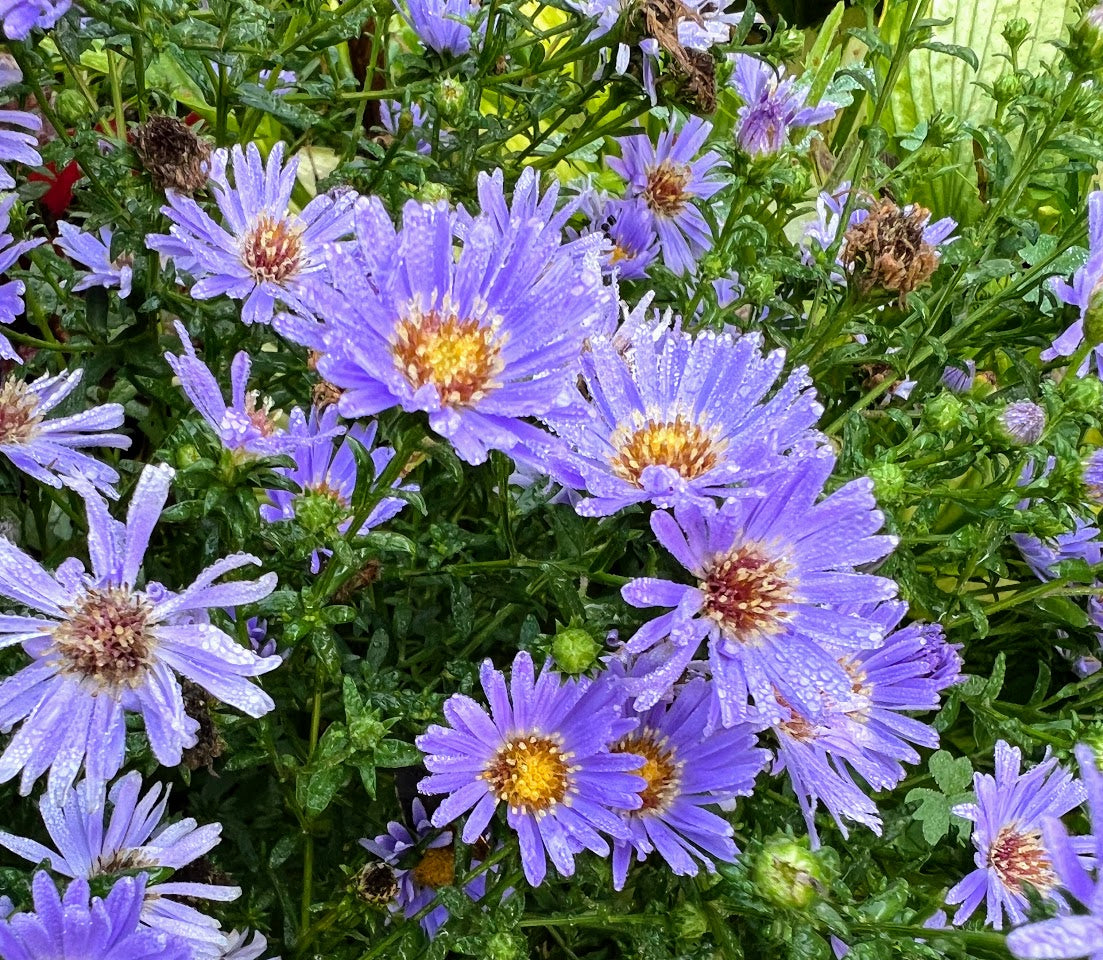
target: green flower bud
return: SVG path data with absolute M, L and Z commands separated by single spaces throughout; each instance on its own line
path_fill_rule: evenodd
M 1031 26 L 1030 22 L 1022 17 L 1017 17 L 1008 21 L 1004 26 L 1001 34 L 1013 53 L 1021 46 L 1030 34 Z
M 201 457 L 197 448 L 191 444 L 186 444 L 177 449 L 175 456 L 177 469 L 183 469 L 197 462 Z
M 1073 68 L 1083 72 L 1093 72 L 1103 65 L 1103 2 L 1091 7 L 1078 24 L 1072 29 L 1069 43 L 1065 48 L 1066 56 Z
M 1103 343 L 1103 287 L 1097 287 L 1092 293 L 1089 300 L 1088 308 L 1085 312 L 1083 324 L 1083 333 L 1085 342 L 1095 345 Z
M 898 464 L 890 462 L 874 463 L 869 470 L 869 476 L 873 480 L 875 496 L 878 502 L 882 504 L 892 504 L 898 502 L 905 486 L 906 478 L 905 472 Z
M 561 671 L 570 674 L 578 674 L 584 671 L 594 662 L 601 648 L 588 631 L 577 627 L 568 627 L 559 631 L 553 641 L 551 651 L 556 664 Z
M 964 406 L 960 399 L 951 393 L 945 392 L 931 399 L 925 406 L 922 413 L 922 420 L 931 429 L 937 433 L 944 433 L 960 427 L 964 424 Z
M 329 539 L 335 536 L 341 523 L 348 517 L 348 508 L 332 493 L 314 490 L 308 490 L 295 499 L 295 518 L 307 532 L 324 539 Z
M 435 181 L 426 181 L 417 192 L 418 199 L 425 203 L 434 203 L 450 200 L 450 191 L 446 185 Z
M 510 933 L 500 931 L 489 937 L 485 943 L 485 960 L 520 960 L 528 955 L 527 941 L 520 937 Z
M 1023 84 L 1021 78 L 1012 73 L 1005 73 L 996 79 L 993 85 L 993 95 L 995 100 L 1000 103 L 1006 103 L 1022 94 L 1023 90 Z
M 441 116 L 447 121 L 454 123 L 461 117 L 465 108 L 467 99 L 466 89 L 463 83 L 453 78 L 447 77 L 442 80 L 437 88 L 435 100 Z
M 768 274 L 756 272 L 751 272 L 744 281 L 747 299 L 756 304 L 762 304 L 769 300 L 776 292 L 776 280 Z
M 77 90 L 69 88 L 61 90 L 57 95 L 54 106 L 60 120 L 67 125 L 75 125 L 88 117 L 91 112 L 87 99 Z
M 823 862 L 807 848 L 807 841 L 799 841 L 789 837 L 779 836 L 767 841 L 756 857 L 753 869 L 753 877 L 758 892 L 768 900 L 780 907 L 802 909 L 809 906 L 823 891 L 826 878 Z
M 1070 374 L 1060 383 L 1060 391 L 1070 409 L 1076 412 L 1103 412 L 1103 382 L 1094 376 L 1082 378 Z

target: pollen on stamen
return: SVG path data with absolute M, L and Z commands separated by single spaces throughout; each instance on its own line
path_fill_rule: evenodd
M 151 607 L 144 599 L 136 598 L 127 589 L 111 587 L 105 590 L 88 590 L 68 613 L 68 618 L 53 630 L 52 645 L 60 672 L 78 676 L 109 688 L 138 686 L 152 662 L 154 640 L 150 632 Z
M 446 846 L 428 849 L 412 871 L 413 877 L 418 884 L 435 889 L 452 885 L 455 879 L 455 858 L 454 847 L 451 843 Z
M 642 193 L 643 199 L 655 215 L 666 217 L 677 217 L 693 197 L 686 189 L 692 178 L 692 170 L 689 165 L 664 162 L 647 171 L 647 181 Z
M 629 816 L 649 816 L 665 813 L 678 797 L 681 789 L 683 763 L 677 761 L 674 750 L 669 746 L 669 739 L 650 727 L 645 728 L 623 739 L 613 748 L 613 752 L 632 754 L 642 757 L 644 761 L 643 766 L 631 772 L 645 781 L 645 787 L 639 791 L 641 808 L 627 812 Z
M 498 322 L 486 323 L 474 318 L 463 318 L 451 312 L 434 310 L 424 313 L 414 309 L 397 324 L 392 349 L 395 364 L 415 390 L 427 385 L 435 386 L 442 404 L 449 406 L 471 406 L 501 385 L 497 380 L 505 365 L 501 352 L 505 339 L 498 331 Z
M 26 443 L 34 437 L 38 426 L 43 419 L 38 398 L 23 381 L 11 380 L 0 387 L 0 445 Z
M 747 542 L 736 547 L 727 554 L 718 556 L 699 587 L 705 593 L 704 614 L 716 622 L 726 640 L 743 644 L 752 643 L 781 632 L 792 618 L 792 613 L 785 606 L 794 600 L 795 592 L 791 576 L 791 564 L 770 554 L 761 543 Z
M 515 813 L 543 815 L 564 801 L 573 786 L 571 775 L 575 768 L 568 763 L 570 757 L 562 751 L 562 741 L 558 737 L 533 734 L 511 738 L 491 759 L 479 777 L 487 782 L 492 792 Z
M 675 419 L 666 421 L 651 419 L 639 424 L 622 425 L 612 434 L 611 441 L 614 451 L 610 461 L 614 473 L 637 487 L 641 485 L 641 474 L 647 466 L 665 466 L 674 470 L 686 480 L 696 479 L 714 468 L 723 452 L 724 445 L 698 424 L 678 415 Z
M 987 857 L 989 865 L 1009 889 L 1018 890 L 1027 882 L 1042 894 L 1057 886 L 1057 877 L 1051 866 L 1050 860 L 1042 844 L 1041 833 L 1037 830 L 1023 832 L 1014 824 L 1003 826 L 990 846 Z
M 258 282 L 283 283 L 301 270 L 303 248 L 301 238 L 301 229 L 287 218 L 275 218 L 267 214 L 262 214 L 251 229 L 243 237 L 241 243 L 241 258 L 244 265 Z

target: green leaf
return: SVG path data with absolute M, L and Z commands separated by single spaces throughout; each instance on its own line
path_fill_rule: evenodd
M 947 794 L 960 792 L 967 789 L 972 784 L 973 772 L 971 764 L 967 757 L 954 757 L 946 751 L 940 750 L 931 756 L 928 765 L 931 773 L 942 792 Z
M 375 762 L 376 766 L 387 768 L 396 768 L 414 766 L 420 763 L 422 758 L 421 752 L 412 744 L 393 739 L 384 739 L 377 746 L 375 752 Z

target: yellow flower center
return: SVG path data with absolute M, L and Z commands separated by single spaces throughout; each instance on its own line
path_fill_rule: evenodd
M 570 774 L 576 770 L 569 763 L 570 755 L 562 752 L 562 741 L 558 736 L 533 735 L 512 737 L 491 759 L 480 776 L 487 782 L 492 792 L 517 812 L 542 814 L 564 801 L 572 785 Z
M 302 249 L 301 228 L 286 217 L 277 219 L 262 213 L 241 241 L 241 258 L 244 265 L 258 282 L 281 283 L 297 274 L 301 267 Z
M 0 444 L 16 444 L 28 442 L 34 435 L 43 418 L 39 412 L 39 402 L 37 396 L 29 390 L 23 381 L 14 380 L 6 383 L 0 388 Z
M 692 196 L 685 190 L 692 177 L 691 167 L 687 165 L 664 162 L 647 171 L 647 181 L 641 196 L 655 215 L 672 218 L 678 216 Z
M 1021 832 L 1016 824 L 1002 827 L 988 850 L 987 860 L 1005 886 L 1013 890 L 1021 888 L 1024 883 L 1028 883 L 1043 893 L 1057 886 L 1057 878 L 1042 844 L 1040 831 Z
M 628 811 L 630 816 L 644 816 L 660 814 L 669 809 L 680 793 L 682 764 L 676 761 L 674 750 L 668 746 L 668 739 L 662 736 L 654 729 L 646 727 L 627 737 L 614 747 L 613 752 L 635 754 L 645 759 L 643 766 L 631 772 L 645 780 L 646 786 L 638 792 L 643 805 L 637 810 Z
M 462 406 L 475 404 L 500 385 L 495 379 L 504 369 L 501 349 L 506 339 L 497 332 L 498 323 L 483 324 L 475 318 L 461 318 L 453 313 L 441 313 L 435 310 L 423 314 L 415 309 L 397 325 L 392 351 L 396 365 L 415 390 L 429 384 L 435 386 L 443 406 Z
M 792 618 L 792 613 L 783 607 L 794 599 L 793 583 L 788 576 L 792 566 L 788 562 L 772 557 L 760 543 L 748 542 L 736 547 L 728 554 L 716 558 L 711 569 L 698 587 L 705 593 L 704 614 L 717 622 L 726 640 L 742 643 L 751 643 L 780 632 Z
M 53 650 L 57 656 L 59 670 L 63 673 L 75 674 L 107 687 L 137 686 L 152 662 L 154 640 L 149 629 L 152 609 L 145 600 L 134 598 L 126 588 L 113 588 L 87 591 L 76 605 L 68 611 L 69 617 L 53 630 Z
M 723 444 L 716 442 L 710 432 L 678 415 L 673 421 L 658 421 L 651 418 L 641 425 L 636 424 L 619 426 L 610 439 L 615 451 L 610 460 L 614 474 L 637 486 L 641 486 L 640 476 L 647 466 L 663 466 L 671 468 L 687 480 L 697 478 L 715 467 L 723 450 Z
M 413 870 L 413 878 L 419 885 L 432 888 L 438 888 L 452 885 L 455 878 L 455 861 L 453 844 L 442 847 L 428 849 Z

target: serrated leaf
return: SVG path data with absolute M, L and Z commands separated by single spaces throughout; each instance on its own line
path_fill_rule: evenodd
M 954 757 L 945 750 L 939 750 L 931 756 L 928 765 L 930 771 L 941 791 L 945 794 L 957 793 L 967 789 L 972 782 L 973 774 L 971 763 L 967 757 Z
M 412 766 L 421 763 L 422 753 L 412 744 L 393 739 L 384 739 L 377 746 L 375 750 L 375 762 L 376 766 L 387 768 L 398 768 Z

